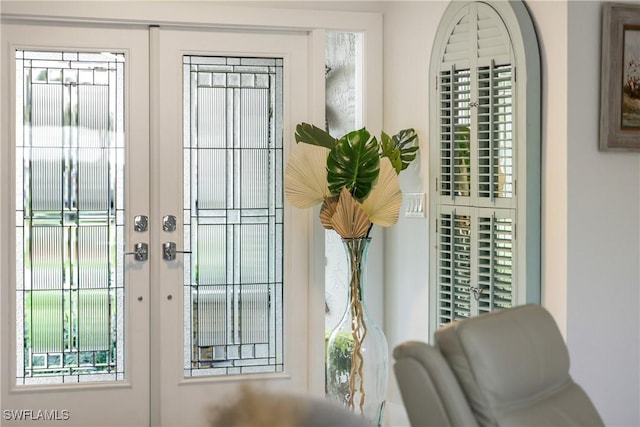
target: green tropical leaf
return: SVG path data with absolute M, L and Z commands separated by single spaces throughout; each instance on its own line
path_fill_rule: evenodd
M 460 159 L 461 164 L 465 166 L 470 166 L 470 128 L 467 126 L 459 126 L 455 132 L 456 150 L 460 154 L 456 154 Z
M 327 179 L 330 192 L 335 195 L 339 194 L 343 187 L 346 187 L 355 199 L 361 202 L 367 197 L 378 177 L 380 164 L 378 141 L 372 138 L 366 128 L 351 132 L 341 138 L 329 154 L 327 161 Z
M 395 140 L 384 132 L 381 132 L 381 157 L 387 157 L 390 161 L 397 174 L 401 173 L 402 167 L 402 161 L 400 148 L 397 145 Z
M 402 170 L 406 169 L 409 165 L 416 157 L 418 149 L 418 139 L 417 134 L 413 128 L 411 128 L 402 130 L 393 136 L 393 141 L 400 152 L 401 164 L 401 170 L 395 169 L 398 173 Z
M 297 143 L 303 142 L 304 143 L 325 147 L 331 149 L 335 146 L 338 140 L 333 137 L 327 132 L 322 129 L 317 127 L 314 125 L 306 123 L 301 123 L 296 126 L 295 138 Z

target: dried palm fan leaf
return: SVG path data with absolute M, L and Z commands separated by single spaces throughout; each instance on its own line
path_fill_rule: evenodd
M 327 156 L 329 152 L 328 148 L 301 143 L 295 147 L 285 169 L 285 194 L 288 201 L 298 208 L 310 208 L 321 202 L 330 195 L 328 190 L 326 166 Z
M 398 220 L 402 199 L 402 193 L 399 184 L 397 173 L 388 158 L 382 158 L 380 162 L 380 171 L 378 181 L 373 187 L 371 192 L 362 204 L 362 208 L 367 214 L 371 222 L 379 226 L 388 227 L 394 225 Z
M 319 217 L 321 223 L 325 229 L 333 229 L 332 219 L 336 211 L 337 206 L 339 198 L 339 196 L 333 196 L 325 199 L 320 210 Z
M 339 200 L 336 207 L 336 211 L 332 218 L 333 229 L 343 238 L 356 238 L 365 237 L 371 225 L 369 218 L 358 202 L 354 198 L 345 186 L 339 196 Z

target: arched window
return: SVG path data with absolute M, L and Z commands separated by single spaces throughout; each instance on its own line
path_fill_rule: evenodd
M 430 84 L 430 216 L 432 220 L 430 270 L 431 330 L 454 320 L 529 302 L 540 302 L 540 63 L 536 35 L 528 12 L 522 2 L 454 2 L 450 3 L 439 25 L 431 57 Z

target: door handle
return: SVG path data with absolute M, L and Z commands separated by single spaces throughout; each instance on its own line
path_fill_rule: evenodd
M 136 243 L 132 252 L 126 252 L 125 255 L 134 255 L 134 259 L 141 262 L 143 261 L 147 261 L 148 259 L 148 244 L 146 243 Z
M 177 253 L 181 253 L 185 254 L 187 253 L 191 254 L 191 251 L 178 251 L 176 248 L 176 243 L 174 242 L 166 242 L 164 243 L 163 244 L 163 259 L 167 261 L 171 261 L 176 259 L 176 255 Z

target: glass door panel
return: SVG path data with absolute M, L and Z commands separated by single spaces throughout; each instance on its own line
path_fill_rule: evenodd
M 17 251 L 16 292 L 17 384 L 46 384 L 91 381 L 120 381 L 124 379 L 124 273 L 124 205 L 122 184 L 124 180 L 124 80 L 125 57 L 123 53 L 16 50 L 16 124 L 21 124 L 16 133 L 16 231 Z
M 230 57 L 184 55 L 183 60 L 184 98 L 184 189 L 185 247 L 190 253 L 190 263 L 185 270 L 185 334 L 185 377 L 283 371 L 282 322 L 283 199 L 282 194 L 282 98 L 283 62 L 281 58 Z

